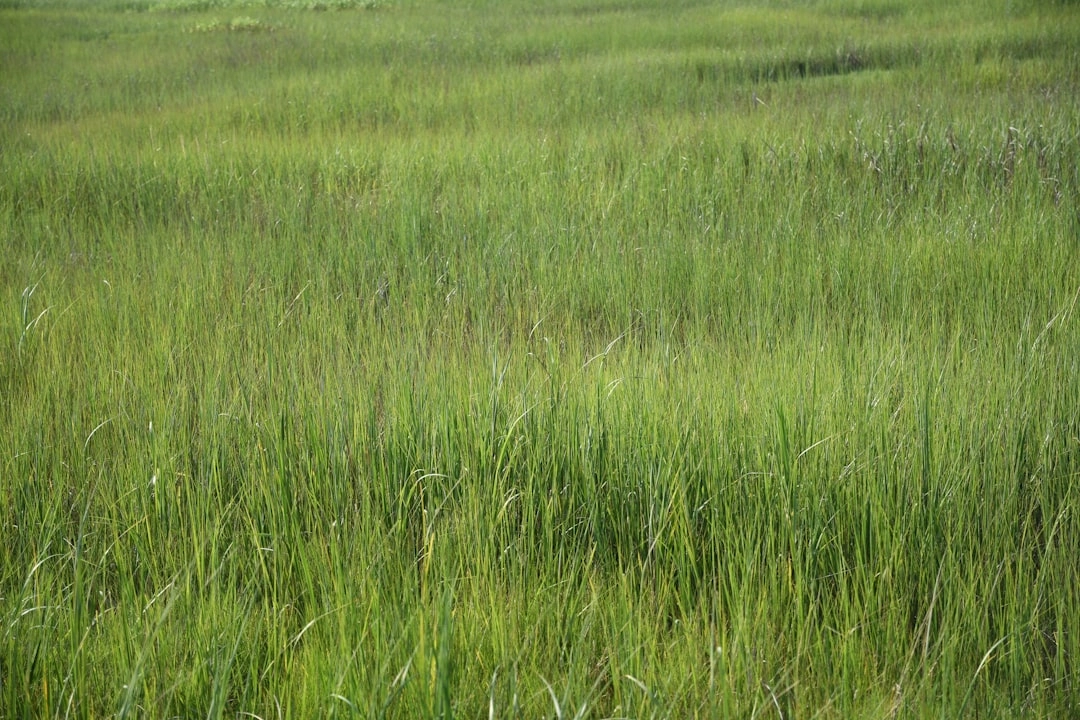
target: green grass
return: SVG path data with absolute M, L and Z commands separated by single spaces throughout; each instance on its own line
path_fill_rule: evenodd
M 313 4 L 8 0 L 0 10 L 0 692 L 0 717 L 818 717 L 1073 717 L 1080 709 L 1080 165 L 1080 14 L 1072 2 L 683 2 L 591 0 Z

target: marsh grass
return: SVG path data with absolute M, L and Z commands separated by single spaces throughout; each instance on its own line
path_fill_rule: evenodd
M 568 1 L 543 4 L 396 2 L 370 12 L 311 13 L 276 4 L 176 9 L 25 1 L 0 9 L 0 243 L 0 558 L 0 714 L 12 717 L 332 716 L 782 717 L 1067 716 L 1077 712 L 1080 429 L 1077 13 L 1068 4 L 822 2 L 793 5 Z M 222 9 L 275 32 L 189 32 L 221 21 Z

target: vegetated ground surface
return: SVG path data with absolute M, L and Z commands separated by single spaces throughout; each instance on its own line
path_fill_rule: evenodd
M 1075 2 L 1003 1 L 406 0 L 291 3 L 3 0 L 0 28 L 0 717 L 698 717 L 711 718 L 1076 717 L 1080 708 L 1080 9 Z

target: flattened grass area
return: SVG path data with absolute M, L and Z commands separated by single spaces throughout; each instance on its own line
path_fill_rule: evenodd
M 4 0 L 0 27 L 0 717 L 692 717 L 715 718 L 1071 717 L 1080 713 L 1080 11 L 1075 2 L 829 0 L 775 3 L 636 0 L 301 2 Z

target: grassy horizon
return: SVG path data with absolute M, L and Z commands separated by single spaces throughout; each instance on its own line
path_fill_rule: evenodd
M 12 1 L 0 6 L 0 444 L 0 717 L 313 717 L 1063 717 L 1077 713 L 1080 598 L 1080 324 L 1080 15 L 1069 2 L 902 3 L 849 0 L 773 3 L 570 0 L 539 4 L 420 0 L 347 4 L 106 2 Z

